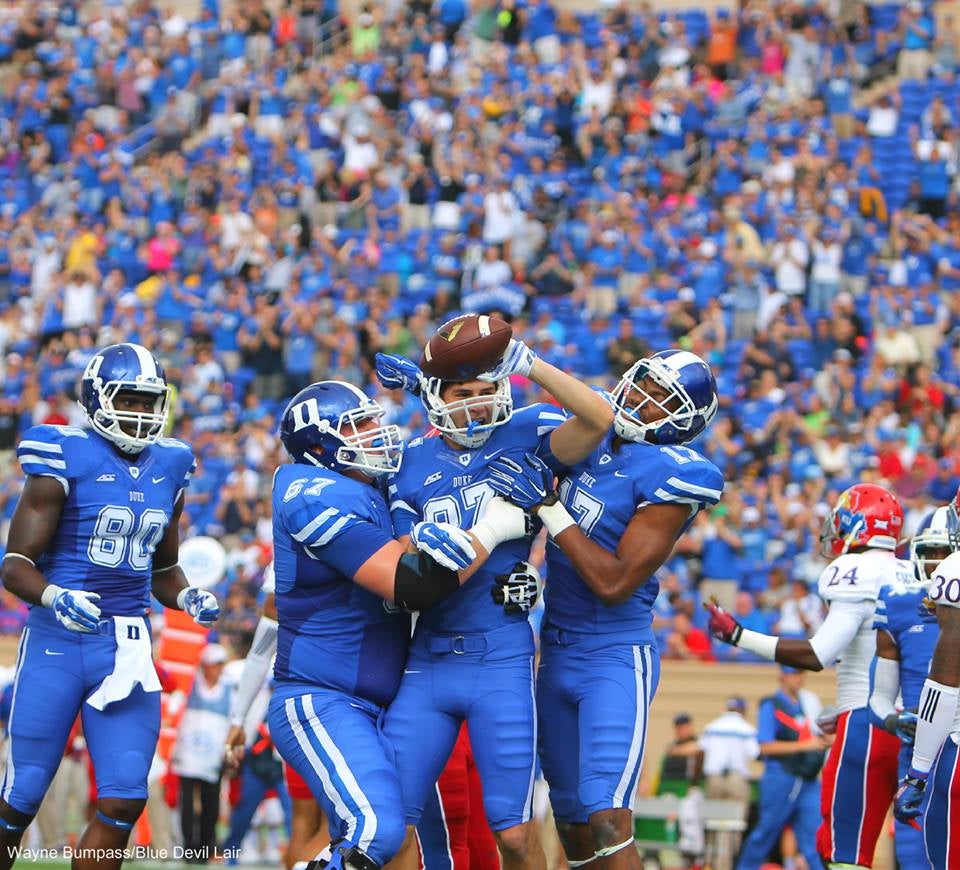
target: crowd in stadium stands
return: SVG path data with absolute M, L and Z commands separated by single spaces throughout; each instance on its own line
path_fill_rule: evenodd
M 79 373 L 96 346 L 133 339 L 154 349 L 178 390 L 173 428 L 200 456 L 183 517 L 184 532 L 216 535 L 231 551 L 221 636 L 249 634 L 269 550 L 271 471 L 283 460 L 274 428 L 285 398 L 312 380 L 334 376 L 363 384 L 411 434 L 424 430 L 426 416 L 415 398 L 380 389 L 370 367 L 376 350 L 417 357 L 435 325 L 459 311 L 504 312 L 539 355 L 599 386 L 609 386 L 639 355 L 671 346 L 689 347 L 713 365 L 722 397 L 720 418 L 697 446 L 722 468 L 728 482 L 722 505 L 700 517 L 663 574 L 655 615 L 665 654 L 706 659 L 750 655 L 708 640 L 699 603 L 701 587 L 732 591 L 737 618 L 747 627 L 803 636 L 818 625 L 816 533 L 834 495 L 854 481 L 886 481 L 906 504 L 908 533 L 934 504 L 952 499 L 960 479 L 960 217 L 957 207 L 957 51 L 952 22 L 930 3 L 780 2 L 745 0 L 738 12 L 657 12 L 609 2 L 587 15 L 556 11 L 549 0 L 386 0 L 343 20 L 334 0 L 201 2 L 197 21 L 159 10 L 148 0 L 91 4 L 21 0 L 0 8 L 0 509 L 9 520 L 22 482 L 11 453 L 20 432 L 37 422 L 78 422 L 74 396 Z M 7 595 L 0 631 L 17 631 L 24 609 Z M 521 401 L 534 398 L 528 381 L 512 385 Z

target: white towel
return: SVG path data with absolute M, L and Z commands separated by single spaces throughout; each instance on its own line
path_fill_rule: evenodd
M 152 657 L 151 640 L 145 619 L 141 617 L 129 617 L 115 616 L 114 621 L 117 647 L 113 672 L 106 677 L 86 702 L 101 712 L 108 704 L 128 698 L 136 685 L 140 684 L 145 692 L 161 691 L 161 687 Z M 132 632 L 129 627 L 137 627 Z

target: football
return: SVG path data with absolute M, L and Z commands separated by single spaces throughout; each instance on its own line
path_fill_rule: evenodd
M 485 315 L 468 314 L 446 321 L 433 335 L 425 348 L 420 364 L 421 370 L 428 376 L 456 382 L 473 379 L 479 374 L 490 370 L 500 361 L 512 336 L 512 327 L 502 319 Z

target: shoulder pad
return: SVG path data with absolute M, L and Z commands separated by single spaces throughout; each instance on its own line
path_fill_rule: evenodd
M 649 474 L 657 486 L 654 494 L 658 502 L 694 503 L 703 507 L 719 503 L 724 487 L 724 479 L 718 468 L 699 454 L 683 445 L 665 445 L 657 448 L 656 458 L 652 463 L 649 458 L 650 467 Z
M 81 428 L 68 426 L 41 425 L 32 427 L 26 431 L 17 446 L 17 457 L 25 474 L 30 475 L 55 477 L 69 493 L 69 480 L 85 473 L 96 460 L 95 453 L 87 448 L 88 433 Z
M 282 497 L 282 503 L 289 503 L 302 494 L 306 498 L 312 499 L 321 495 L 325 489 L 336 484 L 334 479 L 312 475 L 308 473 L 287 482 Z
M 191 446 L 185 442 L 171 438 L 159 438 L 155 445 L 158 449 L 158 459 L 166 465 L 182 482 L 182 486 L 187 486 L 196 468 L 196 462 Z
M 161 447 L 175 448 L 187 450 L 192 452 L 190 445 L 185 442 L 178 439 L 167 437 L 163 437 L 158 439 L 156 443 Z
M 313 548 L 326 546 L 339 534 L 354 523 L 369 518 L 368 501 L 349 484 L 362 485 L 358 483 L 322 474 L 309 473 L 278 482 L 284 490 L 278 492 L 280 503 L 276 506 L 286 529 L 294 540 L 300 545 Z
M 885 581 L 890 579 L 889 575 L 885 578 L 876 560 L 860 553 L 848 553 L 837 558 L 824 569 L 818 581 L 818 591 L 821 597 L 828 602 L 842 600 L 853 601 L 876 600 Z
M 942 606 L 956 608 L 960 608 L 960 578 L 946 576 L 936 571 L 930 584 L 929 598 L 937 607 Z

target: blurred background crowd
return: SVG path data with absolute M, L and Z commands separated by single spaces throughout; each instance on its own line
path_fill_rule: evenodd
M 419 401 L 378 387 L 370 365 L 377 350 L 416 358 L 435 325 L 460 311 L 502 312 L 539 355 L 599 386 L 610 386 L 638 356 L 671 346 L 689 347 L 712 364 L 720 387 L 721 414 L 698 447 L 725 471 L 724 503 L 698 520 L 663 573 L 656 621 L 665 655 L 705 659 L 749 653 L 713 645 L 704 632 L 699 599 L 706 589 L 722 593 L 744 626 L 801 637 L 818 626 L 816 533 L 836 493 L 855 481 L 886 482 L 906 504 L 908 535 L 933 505 L 953 498 L 960 475 L 960 213 L 957 209 L 957 48 L 951 15 L 931 2 L 879 5 L 841 0 L 747 0 L 736 9 L 657 11 L 638 3 L 608 2 L 578 15 L 543 0 L 397 0 L 341 9 L 335 0 L 204 0 L 170 5 L 149 0 L 9 0 L 0 7 L 0 519 L 9 520 L 22 482 L 12 457 L 19 433 L 34 423 L 80 421 L 74 397 L 80 371 L 97 346 L 132 339 L 155 350 L 177 392 L 172 429 L 200 455 L 183 516 L 184 533 L 215 535 L 230 551 L 221 637 L 240 638 L 252 632 L 263 571 L 270 559 L 270 483 L 281 453 L 274 426 L 285 399 L 311 380 L 337 376 L 363 385 L 411 435 L 426 426 Z M 24 608 L 6 596 L 0 631 L 18 632 Z M 516 380 L 517 404 L 538 398 L 529 382 Z

